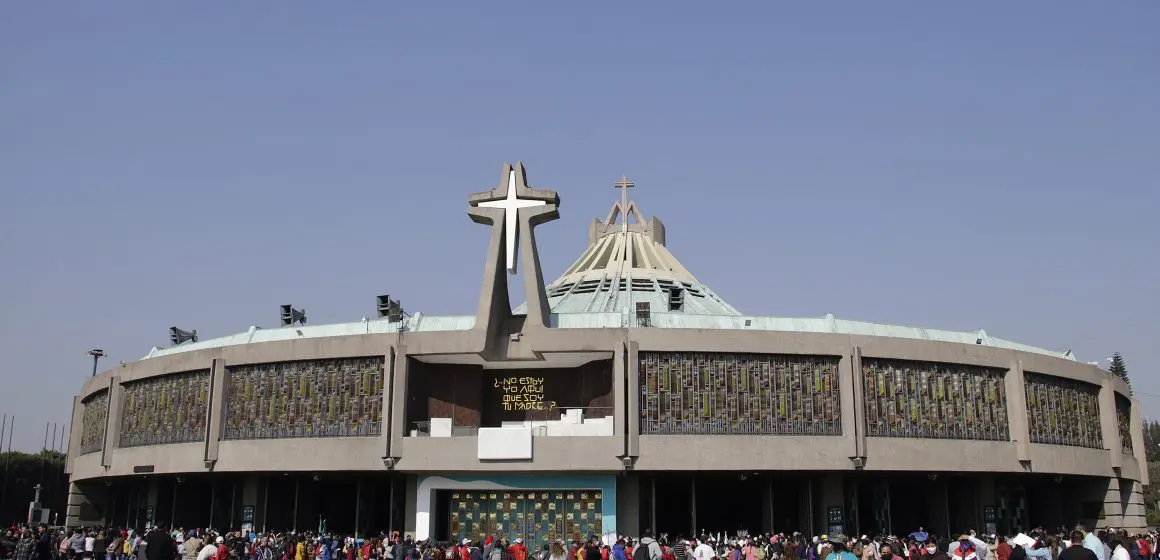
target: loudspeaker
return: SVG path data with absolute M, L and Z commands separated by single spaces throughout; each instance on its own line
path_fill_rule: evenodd
M 388 304 L 387 317 L 388 321 L 392 323 L 400 322 L 403 320 L 404 312 L 400 302 L 396 300 L 390 300 Z
M 291 326 L 296 323 L 303 325 L 306 323 L 306 314 L 304 309 L 302 310 L 294 309 L 291 305 L 287 304 L 281 306 L 281 322 L 282 326 Z
M 185 331 L 175 326 L 170 328 L 170 340 L 173 345 L 178 345 L 187 342 L 197 342 L 198 340 L 197 330 L 189 331 Z

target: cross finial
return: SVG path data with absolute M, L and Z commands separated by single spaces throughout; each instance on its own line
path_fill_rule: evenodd
M 634 182 L 627 180 L 626 176 L 622 174 L 622 179 L 618 182 L 614 184 L 614 188 L 621 189 L 622 193 L 621 210 L 622 228 L 622 232 L 627 232 L 628 226 L 628 206 L 627 193 L 629 188 L 633 188 L 635 184 Z

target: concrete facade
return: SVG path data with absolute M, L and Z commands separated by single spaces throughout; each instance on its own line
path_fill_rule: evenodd
M 559 198 L 554 192 L 529 188 L 522 165 L 506 166 L 501 187 L 471 196 L 469 215 L 492 230 L 478 308 L 470 328 L 384 332 L 318 337 L 301 336 L 266 342 L 218 345 L 165 354 L 116 367 L 87 380 L 75 400 L 67 468 L 73 480 L 67 515 L 69 524 L 100 522 L 105 481 L 149 477 L 262 473 L 398 473 L 408 477 L 408 529 L 423 536 L 432 528 L 414 526 L 427 514 L 434 489 L 467 487 L 463 481 L 486 476 L 509 477 L 483 487 L 520 487 L 511 477 L 577 475 L 614 477 L 613 492 L 605 492 L 606 516 L 622 534 L 641 530 L 642 472 L 820 473 L 807 508 L 815 528 L 825 526 L 825 508 L 842 502 L 841 478 L 886 473 L 975 473 L 987 481 L 980 493 L 986 500 L 995 493 L 994 478 L 1035 474 L 1083 479 L 1089 500 L 1103 503 L 1101 525 L 1134 528 L 1145 526 L 1141 486 L 1148 483 L 1139 406 L 1125 383 L 1095 366 L 1035 352 L 973 344 L 857 334 L 740 329 L 657 328 L 635 325 L 595 328 L 566 328 L 567 320 L 549 309 L 533 228 L 558 217 Z M 702 352 L 839 356 L 841 431 L 840 435 L 641 435 L 640 424 L 639 353 L 695 351 Z M 480 460 L 477 452 L 479 436 L 414 437 L 407 423 L 409 369 L 414 362 L 479 365 L 499 370 L 581 362 L 594 357 L 611 360 L 614 392 L 613 430 L 609 435 L 570 437 L 532 436 L 530 460 Z M 314 437 L 236 441 L 223 439 L 224 403 L 230 366 L 372 356 L 383 357 L 382 431 L 377 437 Z M 990 367 L 1003 370 L 1009 432 L 1006 442 L 867 436 L 862 359 L 883 358 Z M 210 370 L 211 381 L 205 432 L 197 442 L 121 448 L 119 440 L 124 384 L 196 370 Z M 1024 390 L 1024 371 L 1098 386 L 1103 449 L 1032 443 L 1028 435 L 1028 412 Z M 523 267 L 527 313 L 513 314 L 507 295 L 505 211 L 479 203 L 504 199 L 511 177 L 520 196 L 544 204 L 518 210 L 518 250 Z M 84 400 L 102 390 L 110 393 L 104 443 L 99 452 L 80 453 Z M 1130 430 L 1134 454 L 1123 454 L 1115 403 L 1118 395 L 1131 401 Z M 247 482 L 241 494 L 251 502 L 259 492 L 255 482 Z M 155 488 L 144 499 L 156 502 Z

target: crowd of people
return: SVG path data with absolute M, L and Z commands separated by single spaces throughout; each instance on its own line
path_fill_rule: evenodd
M 920 530 L 902 537 L 865 535 L 858 539 L 839 534 L 806 537 L 799 533 L 750 535 L 702 535 L 695 538 L 655 536 L 648 530 L 638 538 L 592 536 L 586 540 L 555 541 L 530 548 L 522 539 L 496 535 L 477 540 L 465 539 L 454 542 L 414 541 L 395 532 L 367 538 L 306 532 L 274 533 L 148 528 L 143 532 L 110 528 L 58 529 L 11 527 L 0 540 L 0 560 L 1033 560 L 1157 560 L 1156 532 L 1134 534 L 1108 528 L 1093 533 L 1080 526 L 1071 531 L 1038 529 L 1012 536 L 966 533 L 950 540 Z

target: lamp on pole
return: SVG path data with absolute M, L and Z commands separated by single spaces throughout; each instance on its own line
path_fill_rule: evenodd
M 92 356 L 93 360 L 93 365 L 92 376 L 96 377 L 95 376 L 97 372 L 99 359 L 106 356 L 106 353 L 101 349 L 92 349 L 87 352 L 88 355 Z

